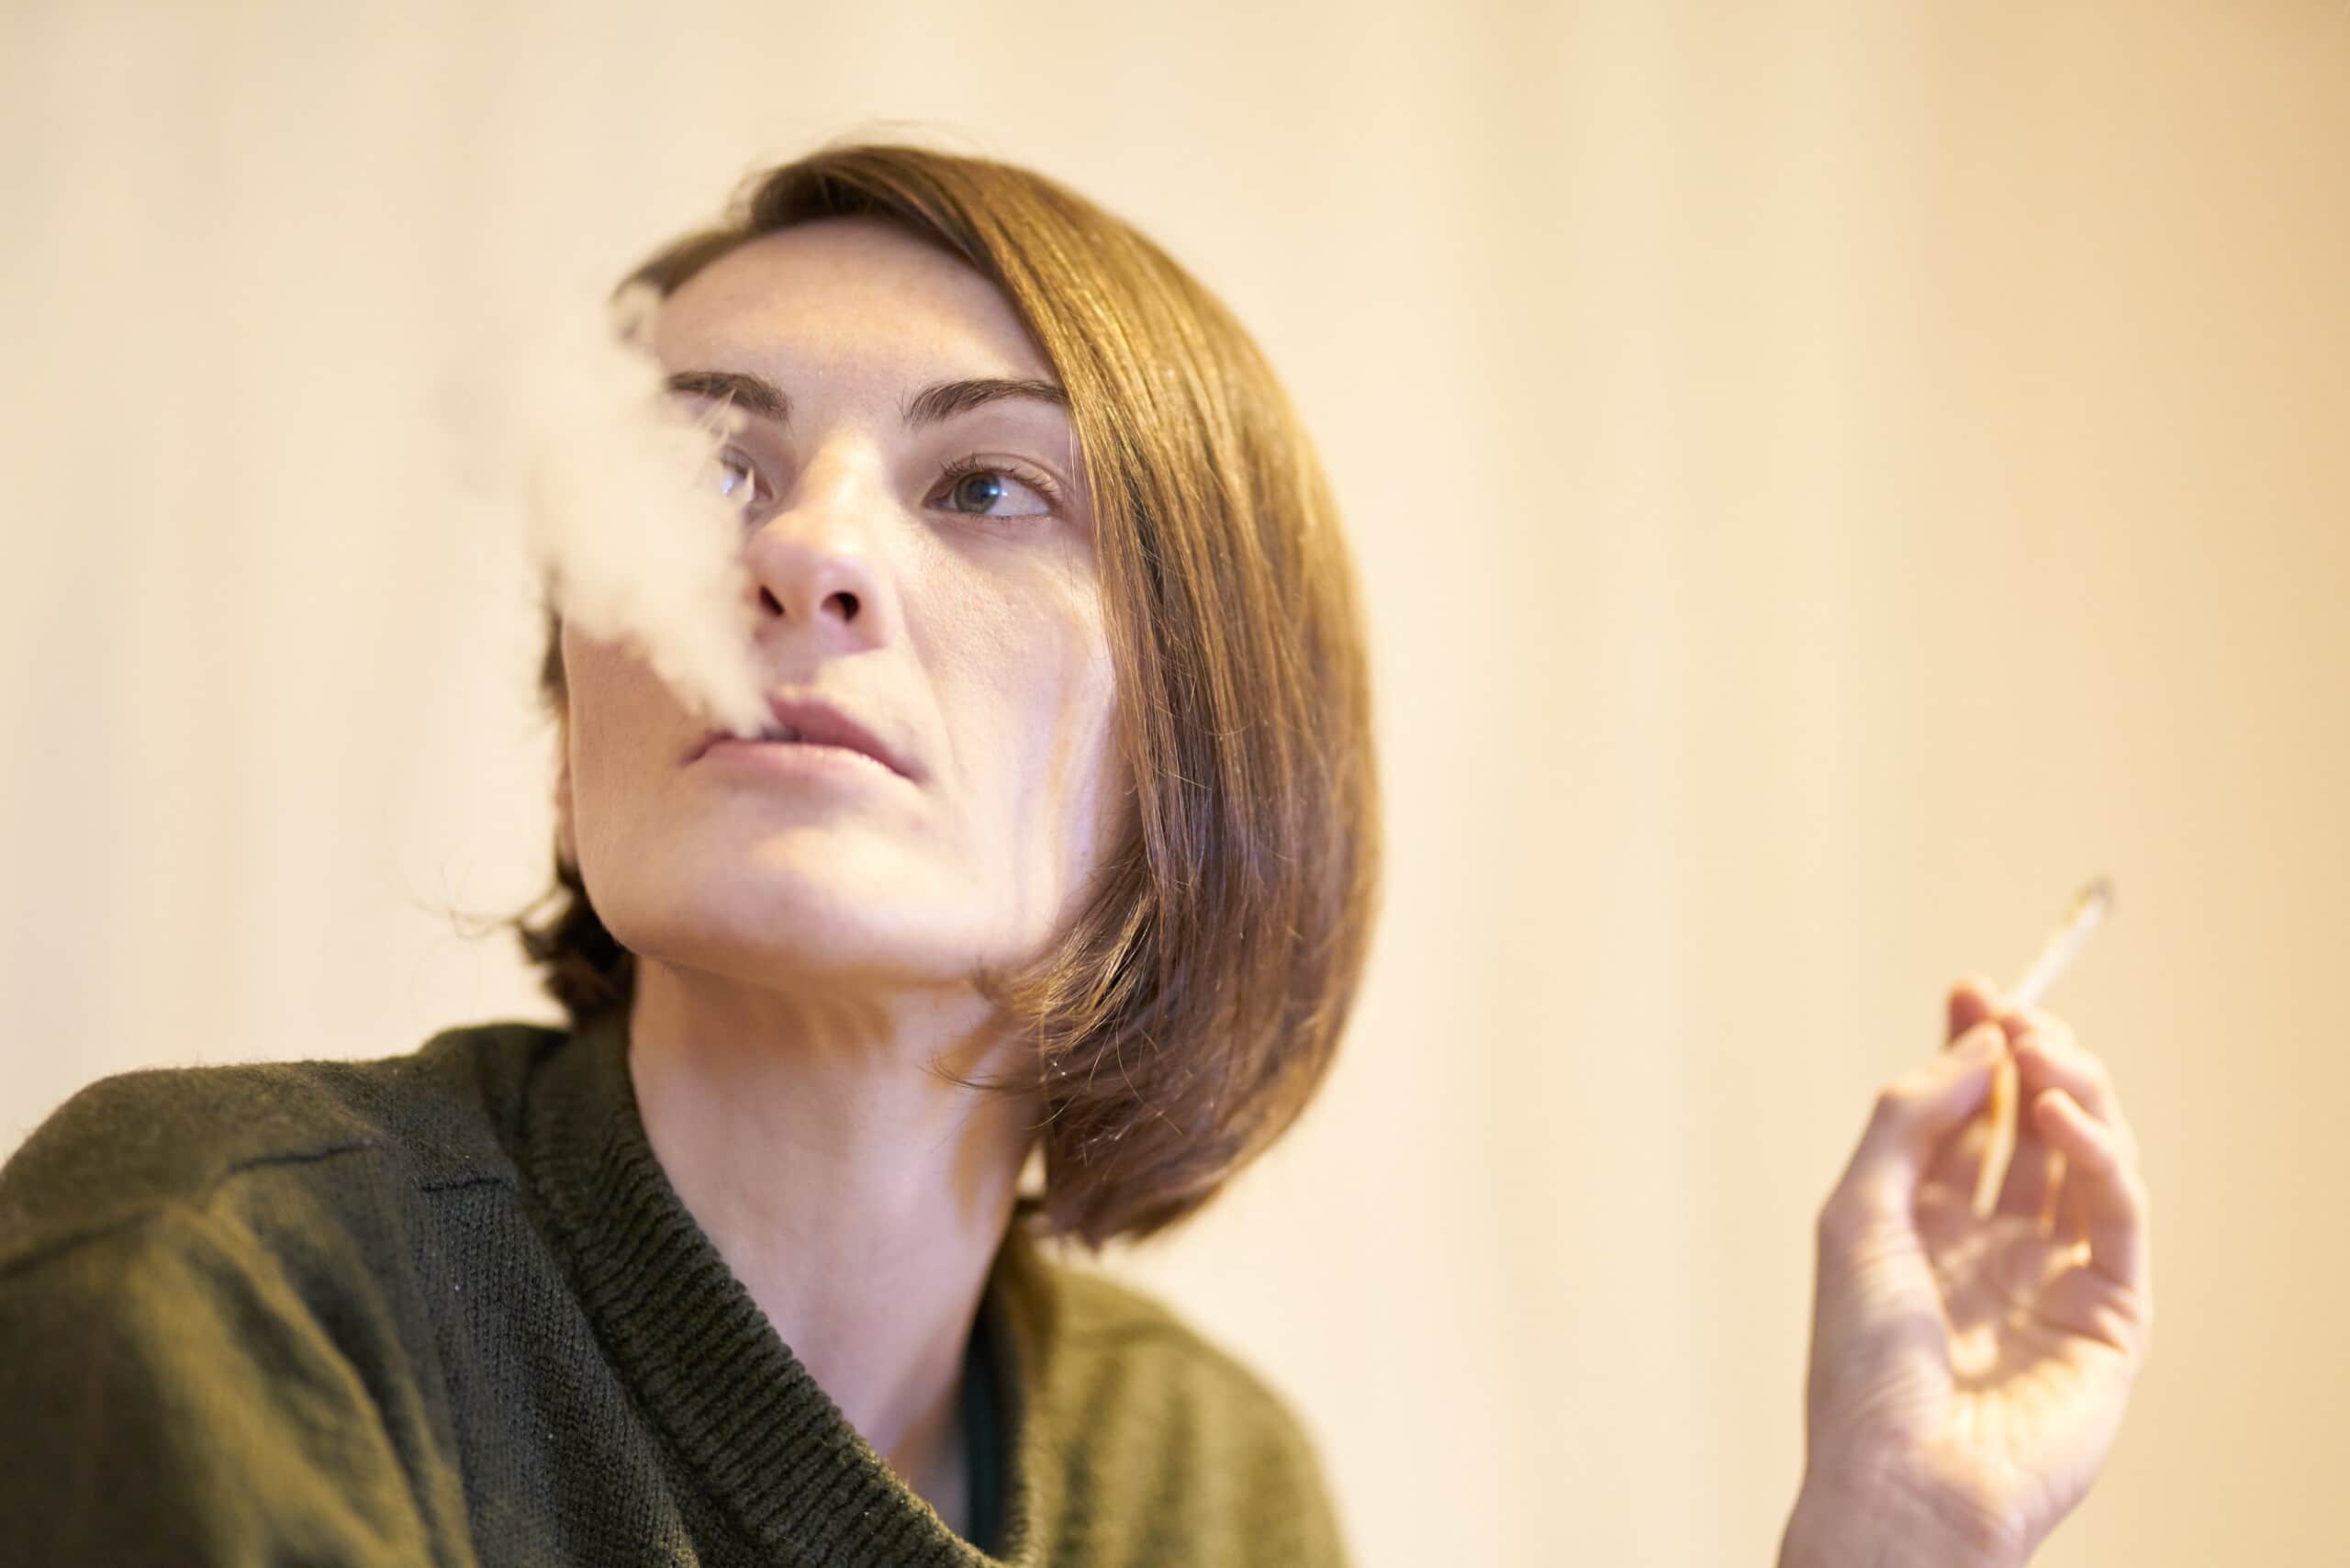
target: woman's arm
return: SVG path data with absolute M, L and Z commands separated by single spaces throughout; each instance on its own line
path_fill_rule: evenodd
M 346 1568 L 407 1568 L 472 1557 L 463 1541 L 435 1541 L 363 1379 L 308 1307 L 229 1226 L 190 1206 L 173 1206 L 37 1252 L 0 1260 L 0 1539 L 27 1561 L 56 1568 L 299 1562 Z
M 1941 1519 L 1901 1506 L 1896 1494 L 1881 1481 L 1808 1476 L 1782 1538 L 1778 1568 L 1984 1568 L 2013 1562 L 2010 1544 L 1982 1525 Z
M 1929 1065 L 1885 1089 L 1853 1159 L 1819 1215 L 1818 1282 L 1807 1400 L 1806 1482 L 1782 1545 L 1781 1568 L 2017 1568 L 2080 1500 L 2103 1464 L 2152 1342 L 2150 1210 L 2135 1139 L 2106 1070 L 2061 1020 L 2035 1009 L 2003 1010 L 1986 983 L 1970 980 L 1950 994 L 1948 1045 Z M 2012 1049 L 2027 1112 L 1995 1213 L 1975 1220 L 1970 1200 L 1985 1139 L 1980 1119 L 1996 1062 Z

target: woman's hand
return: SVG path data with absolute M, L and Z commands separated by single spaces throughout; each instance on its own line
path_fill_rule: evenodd
M 1862 1562 L 2020 1565 L 2087 1492 L 2109 1451 L 2152 1338 L 2149 1208 L 2136 1141 L 2104 1067 L 2061 1020 L 2036 1009 L 2004 1010 L 1986 982 L 1969 980 L 1950 993 L 1948 1044 L 1930 1063 L 1885 1089 L 1853 1158 L 1819 1215 L 1818 1282 L 1807 1395 L 1807 1477 L 1783 1549 L 1782 1568 Z M 1970 1212 L 1995 1062 L 2012 1047 L 2021 1082 L 2015 1153 L 1994 1215 L 1978 1222 Z

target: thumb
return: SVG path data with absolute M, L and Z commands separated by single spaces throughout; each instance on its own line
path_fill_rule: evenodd
M 1982 1109 L 1991 1092 L 1993 1068 L 2009 1046 L 2001 1025 L 1988 1018 L 1967 1030 L 1957 1042 L 1919 1070 L 1887 1085 L 1880 1094 L 1840 1189 L 1840 1196 L 1878 1217 L 1909 1215 L 1919 1183 L 1937 1151 Z

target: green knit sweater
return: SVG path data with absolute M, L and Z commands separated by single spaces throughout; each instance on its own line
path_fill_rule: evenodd
M 0 1170 L 0 1559 L 38 1564 L 613 1565 L 1338 1564 L 1344 1554 L 1310 1440 L 1273 1393 L 1148 1298 L 1051 1256 L 1016 1226 L 990 1272 L 972 1346 L 995 1392 L 999 1530 L 990 1555 L 960 1539 L 889 1469 L 794 1357 L 681 1203 L 645 1140 L 618 1025 L 577 1034 L 512 1023 L 446 1031 L 412 1054 L 387 1059 L 163 1070 L 107 1078 L 72 1098 Z

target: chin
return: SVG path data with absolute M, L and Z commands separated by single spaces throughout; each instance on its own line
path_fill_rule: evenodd
M 678 967 L 758 985 L 799 980 L 856 987 L 952 984 L 968 981 L 985 963 L 1001 961 L 1000 944 L 989 940 L 991 922 L 942 888 L 910 885 L 908 878 L 840 853 L 813 865 L 767 858 L 766 865 L 736 865 L 705 878 L 680 878 L 660 888 L 615 889 L 610 909 L 598 892 L 598 910 L 617 940 L 634 952 Z

